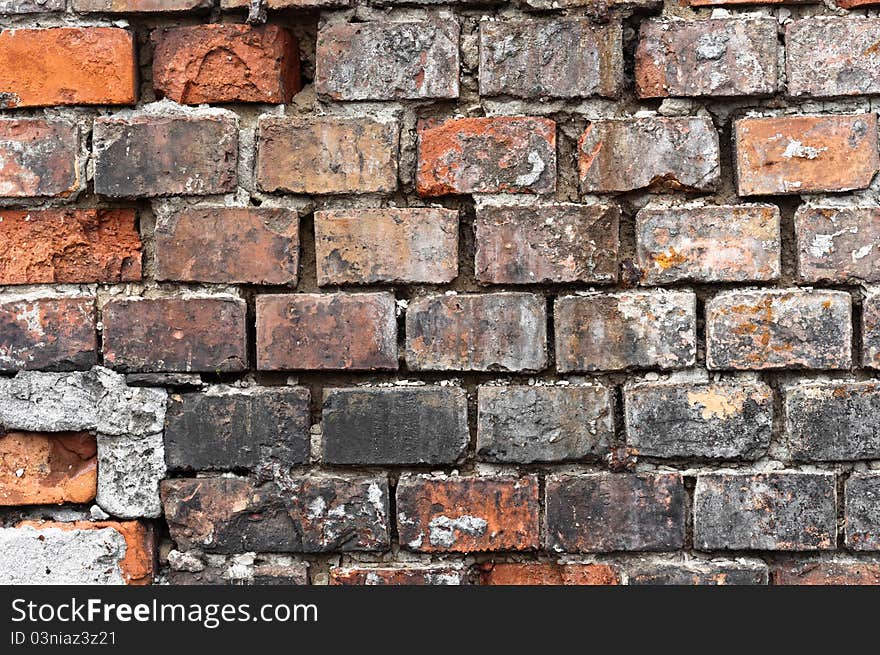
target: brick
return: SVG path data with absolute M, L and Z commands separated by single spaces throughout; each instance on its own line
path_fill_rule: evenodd
M 612 294 L 588 293 L 576 296 L 557 297 L 554 310 L 557 368 L 560 372 L 649 368 L 676 369 L 693 365 L 696 354 L 696 296 L 690 292 L 645 292 L 637 291 Z
M 777 585 L 880 585 L 880 563 L 855 561 L 836 560 L 833 561 L 795 562 L 774 567 L 772 571 L 772 584 Z
M 299 219 L 296 211 L 282 208 L 230 207 L 198 207 L 169 212 L 158 216 L 154 232 L 156 279 L 165 280 L 235 284 L 287 285 L 296 286 L 298 278 L 299 254 Z
M 380 209 L 358 209 L 314 212 L 314 221 L 318 284 L 322 286 L 348 284 L 399 283 L 448 283 L 456 277 L 458 272 L 458 211 L 437 208 L 416 208 L 406 209 L 384 208 Z
M 214 0 L 72 0 L 72 7 L 76 12 L 124 13 L 163 12 L 179 12 L 212 8 Z
M 587 193 L 621 192 L 643 189 L 651 191 L 710 191 L 716 189 L 720 176 L 720 156 L 718 135 L 710 118 L 698 117 L 669 118 L 665 117 L 636 118 L 600 120 L 591 122 L 578 141 L 578 166 L 582 192 Z
M 141 241 L 137 228 L 136 212 L 132 209 L 44 209 L 40 210 L 0 210 L 0 285 L 103 282 L 110 283 L 137 281 L 141 279 Z
M 738 193 L 742 196 L 848 191 L 867 187 L 880 166 L 878 158 L 877 114 L 858 114 L 854 115 L 791 116 L 741 119 L 734 123 Z
M 367 585 L 371 586 L 390 585 L 396 586 L 427 585 L 466 585 L 471 583 L 466 569 L 459 568 L 432 566 L 421 567 L 415 566 L 404 567 L 353 567 L 349 568 L 337 567 L 330 568 L 330 585 Z
M 698 475 L 694 499 L 694 547 L 698 550 L 756 550 L 781 551 L 834 550 L 836 540 L 836 502 L 835 479 L 834 474 L 793 472 L 704 474 Z
M 444 122 L 420 121 L 419 126 L 418 158 L 416 178 L 416 192 L 422 196 L 438 196 L 450 194 L 491 193 L 525 193 L 544 194 L 553 193 L 556 188 L 556 123 L 550 119 L 518 116 L 450 119 Z
M 880 386 L 873 382 L 816 382 L 804 381 L 785 389 L 785 434 L 790 456 L 793 460 L 808 461 L 842 461 L 880 458 Z
M 759 586 L 768 584 L 768 567 L 762 560 L 741 560 L 737 561 L 721 560 L 713 560 L 707 561 L 693 560 L 689 562 L 641 562 L 627 569 L 629 585 L 698 585 L 702 586 L 741 585 Z
M 301 387 L 262 387 L 239 389 L 215 386 L 205 393 L 172 394 L 168 406 L 164 433 L 165 455 L 169 469 L 190 471 L 256 469 L 273 465 L 285 467 L 309 463 L 310 425 L 309 390 Z
M 523 5 L 534 10 L 557 10 L 561 8 L 565 9 L 579 7 L 595 7 L 595 0 L 524 0 Z M 662 0 L 608 0 L 606 5 L 612 8 L 637 8 L 646 9 L 662 7 Z
M 433 295 L 409 301 L 406 318 L 406 361 L 410 370 L 536 371 L 546 367 L 546 302 L 543 296 L 516 292 L 485 294 Z
M 781 269 L 780 211 L 775 205 L 702 206 L 695 206 L 641 209 L 636 216 L 637 263 L 645 284 L 667 284 L 686 281 L 705 283 L 720 282 L 769 281 L 778 279 Z
M 394 370 L 398 366 L 397 343 L 397 329 L 394 297 L 389 293 L 346 294 L 332 294 L 262 295 L 256 297 L 257 369 L 262 370 Z
M 123 105 L 137 103 L 136 65 L 133 35 L 130 31 L 113 27 L 65 27 L 48 29 L 7 29 L 0 32 L 0 108 L 35 107 L 58 105 Z
M 322 27 L 317 36 L 315 83 L 316 91 L 335 100 L 379 100 L 441 98 L 457 98 L 459 94 L 459 24 L 452 19 L 406 22 L 370 22 L 329 24 Z
M 34 297 L 7 300 L 0 294 L 0 371 L 11 371 L 26 369 L 65 370 L 87 369 L 97 363 L 98 346 L 97 342 L 95 302 L 93 297 Z
M 875 244 L 880 238 L 880 208 L 868 206 L 860 207 L 841 207 L 802 205 L 796 211 L 794 220 L 797 245 L 798 275 L 803 282 L 827 282 L 844 284 L 880 282 L 880 249 L 875 248 Z
M 794 21 L 785 26 L 787 93 L 792 96 L 826 97 L 875 94 L 880 93 L 880 54 L 874 46 L 880 39 L 880 19 L 848 16 L 844 17 L 816 17 Z
M 326 391 L 322 416 L 323 463 L 333 465 L 383 465 L 452 464 L 463 456 L 470 441 L 467 420 L 467 394 L 463 389 L 451 387 L 403 387 L 399 388 L 378 388 L 330 389 Z
M 290 32 L 276 25 L 253 26 L 230 24 L 209 24 L 193 26 L 157 29 L 152 32 L 151 39 L 154 45 L 153 68 L 153 85 L 158 94 L 182 104 L 253 102 L 276 104 L 286 104 L 300 89 L 300 66 L 298 44 Z
M 620 210 L 614 205 L 585 205 L 561 203 L 557 204 L 516 206 L 478 204 L 476 212 L 476 275 L 479 282 L 486 284 L 521 284 L 578 282 L 593 283 L 616 282 L 619 244 L 618 230 Z
M 248 360 L 246 343 L 245 304 L 241 299 L 229 297 L 192 297 L 188 298 L 168 298 L 111 300 L 102 309 L 104 361 L 108 366 L 126 372 L 152 372 L 161 371 L 184 372 L 230 372 L 246 370 Z
M 184 570 L 171 570 L 166 574 L 170 585 L 210 585 L 265 586 L 307 585 L 309 580 L 307 563 L 290 561 L 290 556 L 282 555 L 257 555 L 247 553 L 224 558 L 218 555 L 212 555 L 208 564 L 199 561 L 195 567 Z M 218 558 L 223 561 L 217 563 Z
M 80 190 L 82 183 L 80 172 L 82 161 L 79 150 L 79 132 L 76 126 L 60 120 L 26 119 L 5 119 L 0 121 L 0 176 L 0 197 L 15 198 L 60 196 L 67 197 Z
M 13 528 L 0 529 L 4 534 L 0 541 L 17 532 L 13 539 L 18 542 L 11 552 L 15 558 L 25 558 L 17 562 L 3 562 L 0 554 L 0 571 L 11 574 L 17 584 L 116 584 L 145 585 L 152 584 L 156 566 L 156 535 L 151 525 L 138 521 L 22 521 Z M 9 579 L 3 579 L 3 584 L 9 584 Z
M 260 119 L 256 176 L 259 188 L 268 193 L 278 192 L 311 194 L 386 193 L 396 191 L 399 127 L 395 121 L 380 122 L 369 119 L 354 119 L 327 117 L 310 119 L 269 116 Z
M 95 193 L 113 197 L 221 194 L 234 191 L 237 179 L 237 117 L 226 110 L 212 109 L 185 114 L 165 115 L 138 112 L 126 117 L 104 117 L 95 119 L 93 133 L 94 179 Z
M 272 10 L 294 8 L 345 7 L 352 5 L 352 0 L 266 0 L 265 4 L 267 8 Z M 224 9 L 248 8 L 250 0 L 220 0 L 220 6 Z
M 49 12 L 64 11 L 66 0 L 0 0 L 0 14 L 13 14 L 11 15 Z
M 777 91 L 777 21 L 771 17 L 747 19 L 663 20 L 644 21 L 640 26 L 640 38 L 636 54 L 636 87 L 638 95 L 643 98 L 654 98 L 674 96 L 728 96 L 771 95 Z
M 11 432 L 0 436 L 0 506 L 8 506 L 74 503 L 88 503 L 94 499 L 97 491 L 97 448 L 95 436 L 85 433 L 62 433 L 48 434 Z
M 707 367 L 711 369 L 732 369 L 763 370 L 784 368 L 807 369 L 847 369 L 851 363 L 851 300 L 848 292 L 796 289 L 739 290 L 720 292 L 706 303 Z
M 730 381 L 717 383 L 703 383 L 649 382 L 627 386 L 624 390 L 627 445 L 635 450 L 640 457 L 727 459 L 757 459 L 765 453 L 771 441 L 773 420 L 773 393 L 769 386 L 761 382 L 743 381 Z
M 862 362 L 863 366 L 876 369 L 880 367 L 880 289 L 872 288 L 866 288 L 862 304 Z
M 837 0 L 836 4 L 839 8 L 850 9 L 866 6 L 873 6 L 878 4 L 878 0 Z M 805 2 L 808 0 L 800 0 Z
M 556 18 L 551 20 L 507 21 L 480 21 L 480 34 L 479 93 L 484 96 L 505 95 L 530 99 L 550 97 L 575 98 L 595 96 L 616 97 L 623 84 L 623 58 L 622 31 L 619 22 L 600 26 L 588 20 Z
M 683 547 L 685 534 L 686 495 L 681 476 L 677 473 L 661 474 L 637 474 L 598 473 L 582 475 L 551 475 L 546 480 L 546 545 L 548 550 L 560 552 L 604 552 L 638 550 L 645 551 L 675 550 Z
M 504 463 L 518 463 L 551 462 L 601 458 L 609 453 L 614 436 L 613 391 L 607 387 L 598 384 L 579 386 L 542 386 L 534 385 L 494 386 L 480 385 L 478 392 L 477 455 L 480 460 Z
M 507 585 L 530 586 L 543 585 L 564 586 L 579 585 L 617 585 L 622 583 L 619 571 L 613 566 L 605 564 L 561 564 L 545 562 L 536 563 L 487 563 L 483 565 L 480 583 L 484 585 Z
M 846 545 L 850 548 L 858 551 L 865 550 L 880 551 L 880 474 L 874 473 L 853 473 L 847 480 L 845 484 L 845 502 L 846 514 L 845 533 Z
M 258 487 L 247 478 L 181 478 L 163 480 L 161 487 L 164 510 L 172 538 L 181 550 L 197 548 L 206 552 L 229 553 L 252 552 L 300 552 L 313 553 L 387 550 L 389 546 L 388 525 L 388 487 L 385 477 L 305 477 L 286 477 L 282 487 L 270 482 Z
M 156 518 L 161 516 L 162 512 L 159 490 L 160 481 L 166 477 L 167 467 L 165 460 L 163 435 L 159 433 L 140 436 L 123 435 L 119 436 L 97 435 L 99 476 L 96 503 L 105 513 L 118 518 Z
M 515 551 L 536 549 L 539 545 L 539 515 L 538 480 L 537 476 L 511 477 L 459 477 L 441 478 L 408 475 L 401 477 L 397 487 L 397 526 L 401 545 L 410 550 L 432 553 L 459 552 Z
M 732 5 L 730 6 L 745 5 L 753 5 L 757 4 L 762 5 L 801 4 L 814 4 L 814 0 L 723 0 L 686 0 L 686 4 L 694 7 Z

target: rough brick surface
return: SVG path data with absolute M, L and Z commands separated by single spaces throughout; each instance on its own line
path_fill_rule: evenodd
M 876 113 L 851 115 L 793 116 L 761 118 L 745 118 L 734 122 L 738 191 L 741 196 L 835 192 L 866 188 L 879 168 L 877 125 Z
M 481 21 L 480 26 L 480 49 L 479 86 L 480 94 L 486 96 L 505 95 L 526 98 L 556 97 L 561 98 L 591 97 L 595 95 L 613 97 L 617 95 L 623 83 L 623 55 L 621 26 L 617 23 L 599 25 L 584 19 L 554 19 L 521 21 Z
M 98 467 L 100 472 L 96 500 L 99 507 L 109 515 L 122 518 L 157 518 L 162 512 L 159 491 L 160 481 L 166 477 L 167 469 L 164 452 L 164 443 L 161 433 L 141 436 L 122 435 L 118 436 L 98 435 Z
M 810 369 L 834 369 L 849 368 L 851 361 L 851 300 L 848 293 L 837 291 L 815 291 L 796 289 L 778 290 L 727 291 L 719 293 L 706 304 L 707 366 L 711 369 L 744 369 L 761 370 L 779 368 Z
M 875 369 L 880 368 L 880 290 L 873 288 L 868 288 L 862 303 L 862 365 Z
M 612 205 L 582 205 L 566 203 L 534 206 L 478 205 L 476 219 L 476 275 L 479 281 L 488 284 L 528 284 L 566 282 L 609 283 L 617 281 L 618 250 L 619 246 L 618 229 L 620 213 L 617 207 Z
M 5 119 L 0 121 L 0 197 L 23 198 L 31 197 L 68 196 L 79 190 L 82 185 L 80 174 L 79 131 L 77 127 L 64 120 L 24 119 Z
M 797 241 L 798 273 L 801 280 L 808 283 L 820 282 L 843 283 L 880 282 L 880 249 L 875 245 L 880 238 L 880 208 L 871 206 L 844 207 L 801 205 L 795 213 L 794 222 Z
M 762 561 L 747 560 L 733 561 L 705 561 L 696 560 L 689 562 L 650 562 L 638 563 L 627 569 L 629 585 L 715 585 L 768 585 L 768 568 Z
M 620 572 L 614 567 L 607 564 L 567 564 L 545 563 L 487 563 L 482 569 L 480 581 L 482 585 L 527 585 L 531 586 L 540 585 L 616 585 L 621 583 Z
M 632 368 L 660 368 L 667 369 L 684 368 L 694 363 L 696 351 L 696 299 L 693 293 L 687 292 L 626 292 L 618 294 L 589 293 L 576 296 L 563 296 L 556 300 L 554 310 L 557 369 L 564 372 L 573 371 L 618 370 Z
M 354 0 L 265 0 L 266 7 L 272 10 L 294 8 L 312 8 L 325 7 L 329 8 L 338 7 L 345 7 L 351 5 Z M 220 0 L 221 7 L 225 9 L 238 8 L 248 8 L 250 0 Z
M 880 474 L 874 473 L 854 473 L 846 480 L 845 491 L 846 523 L 845 532 L 847 546 L 855 550 L 864 550 L 875 551 L 880 550 Z
M 880 563 L 853 561 L 809 561 L 802 563 L 792 563 L 775 567 L 772 571 L 772 580 L 774 585 L 880 585 Z
M 94 500 L 97 490 L 97 446 L 95 437 L 86 433 L 60 433 L 54 434 L 13 432 L 0 436 L 0 506 L 76 503 L 86 503 Z
M 424 567 L 410 566 L 405 568 L 359 567 L 345 568 L 337 567 L 330 569 L 330 585 L 367 585 L 371 586 L 388 585 L 398 586 L 407 585 L 464 585 L 470 583 L 467 570 L 440 566 Z
M 168 558 L 172 568 L 168 573 L 168 582 L 173 585 L 233 585 L 240 586 L 267 585 L 271 586 L 304 585 L 309 583 L 308 563 L 292 561 L 290 555 L 242 553 L 226 557 L 214 554 L 205 557 L 206 562 L 199 558 L 192 559 L 193 552 L 182 554 L 177 551 L 171 551 Z M 175 566 L 183 567 L 178 570 Z
M 685 281 L 704 282 L 772 281 L 779 278 L 781 245 L 779 208 L 772 205 L 742 205 L 738 206 L 695 206 L 641 209 L 636 217 L 637 262 L 645 284 L 667 284 Z
M 81 12 L 124 13 L 155 12 L 179 12 L 191 10 L 207 9 L 213 6 L 213 0 L 72 0 L 72 6 L 74 10 Z
M 0 14 L 24 14 L 63 11 L 65 7 L 66 0 L 0 0 Z

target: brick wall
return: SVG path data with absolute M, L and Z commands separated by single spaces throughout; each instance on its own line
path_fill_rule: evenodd
M 880 94 L 880 17 L 861 0 L 750 4 L 732 0 L 512 0 L 508 2 L 413 0 L 0 0 L 0 581 L 215 584 L 769 584 L 880 583 L 880 286 L 880 192 L 876 96 Z

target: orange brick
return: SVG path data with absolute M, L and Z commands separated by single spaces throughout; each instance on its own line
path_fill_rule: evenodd
M 97 446 L 95 436 L 85 433 L 57 433 L 49 434 L 12 432 L 0 437 L 0 506 L 75 503 L 86 503 L 95 499 L 97 488 Z
M 548 585 L 620 585 L 620 575 L 613 566 L 602 564 L 567 564 L 545 563 L 489 563 L 484 565 L 481 574 L 481 585 L 514 585 L 525 586 Z
M 10 119 L 0 121 L 0 197 L 64 197 L 69 196 L 80 189 L 82 182 L 80 175 L 79 132 L 76 126 L 65 121 L 36 119 Z
M 775 585 L 880 585 L 880 563 L 855 561 L 825 561 L 795 562 L 775 567 L 771 572 L 771 582 Z

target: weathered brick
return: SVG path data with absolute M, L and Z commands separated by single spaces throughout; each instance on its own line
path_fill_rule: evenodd
M 642 561 L 628 568 L 628 585 L 753 585 L 768 585 L 768 569 L 766 564 L 759 560 L 713 560 L 707 561 L 693 560 L 688 562 Z
M 46 209 L 42 210 L 0 210 L 0 285 L 52 283 L 126 282 L 139 280 L 141 276 L 141 242 L 136 225 L 136 212 L 132 209 Z
M 94 500 L 97 490 L 97 444 L 94 436 L 87 433 L 56 433 L 52 434 L 11 432 L 0 436 L 0 506 L 76 503 L 86 503 Z
M 214 0 L 72 0 L 72 8 L 77 12 L 125 13 L 160 12 L 179 12 L 212 8 Z
M 801 280 L 807 282 L 855 283 L 870 282 L 880 282 L 880 248 L 875 248 L 875 244 L 880 240 L 880 208 L 870 206 L 844 207 L 801 205 L 796 212 L 794 219 L 797 247 L 798 273 Z
M 133 35 L 130 31 L 113 27 L 63 27 L 47 29 L 7 29 L 0 32 L 0 108 L 33 107 L 60 105 L 105 105 L 134 104 L 137 100 L 136 64 Z
M 354 370 L 367 370 L 396 369 L 398 365 L 397 346 L 397 331 L 394 296 L 388 293 L 341 294 L 260 295 L 256 299 L 257 368 L 263 370 L 329 369 Z
M 878 4 L 878 0 L 837 0 L 836 2 L 837 6 L 846 9 L 851 9 L 866 6 L 873 6 Z M 810 0 L 799 0 L 807 3 Z
M 867 187 L 880 166 L 878 158 L 877 114 L 856 114 L 858 115 L 787 116 L 763 118 L 744 118 L 734 123 L 738 191 L 741 196 L 847 191 Z
M 837 291 L 814 291 L 806 289 L 764 289 L 720 292 L 706 303 L 707 367 L 711 369 L 733 369 L 762 370 L 779 368 L 834 369 L 848 368 L 851 363 L 851 300 L 848 293 Z
M 846 519 L 845 530 L 847 546 L 855 550 L 880 550 L 880 474 L 873 472 L 871 473 L 853 473 L 847 480 L 845 484 L 845 497 Z
M 204 393 L 171 394 L 166 416 L 164 436 L 166 462 L 170 470 L 224 470 L 255 469 L 276 464 L 285 467 L 307 463 L 309 459 L 310 395 L 307 388 L 274 387 L 238 389 L 226 387 L 215 387 Z
M 874 369 L 880 368 L 880 289 L 870 287 L 865 290 L 862 306 L 862 365 Z
M 184 104 L 243 102 L 255 102 L 277 104 L 287 103 L 300 89 L 299 53 L 296 39 L 286 30 L 276 25 L 252 26 L 225 23 L 158 29 L 152 32 L 151 38 L 154 45 L 153 68 L 153 86 L 159 95 Z
M 669 118 L 665 117 L 633 118 L 592 121 L 578 140 L 578 163 L 582 192 L 590 193 L 621 192 L 642 189 L 651 191 L 676 190 L 710 191 L 715 189 L 720 177 L 720 156 L 718 135 L 710 118 L 700 117 Z
M 26 119 L 0 119 L 0 197 L 27 197 L 70 196 L 82 187 L 80 175 L 81 159 L 79 149 L 79 132 L 77 127 L 62 120 Z
M 789 472 L 768 473 L 715 473 L 698 475 L 694 499 L 694 547 L 699 550 L 756 550 L 785 551 L 834 550 L 836 539 L 836 495 L 834 474 Z
M 348 568 L 336 567 L 330 568 L 330 585 L 368 585 L 372 586 L 387 585 L 399 586 L 422 585 L 465 585 L 470 584 L 469 576 L 466 569 L 460 568 L 433 566 L 409 566 L 405 567 L 354 567 Z
M 795 460 L 806 461 L 841 461 L 880 458 L 880 385 L 873 382 L 816 382 L 804 381 L 785 389 L 785 431 L 790 457 Z
M 777 20 L 772 17 L 697 20 L 654 20 L 641 23 L 640 38 L 636 55 L 636 89 L 640 97 L 770 95 L 777 91 Z
M 543 296 L 528 293 L 507 292 L 503 293 L 428 296 L 409 301 L 406 318 L 406 360 L 410 370 L 444 370 L 509 371 L 542 370 L 547 364 L 546 341 L 546 302 Z
M 296 211 L 282 208 L 230 207 L 198 207 L 165 213 L 158 216 L 154 232 L 156 279 L 234 284 L 296 285 L 298 277 L 299 255 L 299 219 Z
M 479 281 L 486 284 L 520 284 L 577 282 L 606 283 L 617 281 L 619 208 L 612 205 L 585 205 L 562 203 L 558 204 L 516 206 L 478 204 L 476 212 L 476 276 Z
M 48 12 L 63 11 L 65 8 L 66 0 L 0 0 L 0 14 L 24 14 Z
M 416 208 L 406 209 L 384 208 L 314 212 L 314 221 L 318 284 L 322 286 L 346 284 L 372 284 L 385 282 L 414 283 L 446 283 L 452 281 L 458 273 L 458 211 L 437 208 Z
M 397 189 L 397 165 L 399 134 L 398 124 L 394 121 L 380 122 L 369 119 L 355 119 L 328 117 L 310 119 L 270 116 L 261 118 L 259 125 L 259 141 L 256 168 L 257 181 L 261 190 L 268 192 L 304 193 L 309 194 L 386 193 Z
M 731 381 L 714 383 L 649 382 L 627 386 L 624 390 L 627 445 L 637 451 L 639 456 L 665 458 L 756 459 L 766 452 L 772 435 L 773 413 L 773 396 L 771 388 L 764 383 L 748 381 Z
M 453 20 L 431 20 L 408 22 L 372 22 L 328 24 L 321 28 L 317 36 L 315 83 L 316 91 L 335 100 L 381 100 L 435 98 L 457 98 L 459 94 L 459 24 Z
M 212 554 L 207 562 L 193 562 L 183 570 L 172 569 L 166 574 L 170 585 L 205 585 L 268 586 L 307 585 L 309 581 L 308 563 L 292 561 L 290 555 L 242 553 L 229 556 L 225 558 L 221 555 Z M 174 568 L 176 556 L 172 554 L 180 552 L 172 550 L 168 560 Z M 192 553 L 186 553 L 183 557 L 189 557 Z
M 165 460 L 163 434 L 157 433 L 140 436 L 125 435 L 119 436 L 98 435 L 97 446 L 99 476 L 96 500 L 98 506 L 107 514 L 121 518 L 155 518 L 161 516 L 162 510 L 159 489 L 160 481 L 166 477 L 167 467 Z
M 452 464 L 463 456 L 469 441 L 467 418 L 467 395 L 463 389 L 451 387 L 401 387 L 397 388 L 364 388 L 332 389 L 326 390 L 322 416 L 323 463 L 333 465 L 381 465 Z
M 230 297 L 188 297 L 184 298 L 157 298 L 151 299 L 131 298 L 110 301 L 104 306 L 102 316 L 104 361 L 109 367 L 128 372 L 149 372 L 162 371 L 229 372 L 246 370 L 247 358 L 245 315 L 246 309 L 244 301 Z
M 756 5 L 754 4 L 767 5 L 794 4 L 813 4 L 815 0 L 685 0 L 686 4 L 696 7 L 706 6 L 739 5 Z
M 666 284 L 685 281 L 704 282 L 770 281 L 779 278 L 781 268 L 780 211 L 775 205 L 703 206 L 641 209 L 636 216 L 637 262 L 645 284 Z
M 406 475 L 400 478 L 397 488 L 397 524 L 400 544 L 411 550 L 426 552 L 474 552 L 536 549 L 539 545 L 539 515 L 538 480 L 537 476 L 511 477 L 458 477 L 442 478 Z
M 555 18 L 551 20 L 505 21 L 480 21 L 480 37 L 479 92 L 483 96 L 504 95 L 527 98 L 553 97 L 568 98 L 588 97 L 596 95 L 612 97 L 617 95 L 623 83 L 623 51 L 621 25 L 615 22 L 603 26 L 584 19 Z
M 234 191 L 237 179 L 237 117 L 231 112 L 211 108 L 193 113 L 167 115 L 138 112 L 126 117 L 100 117 L 95 119 L 93 133 L 95 193 L 114 197 L 218 194 Z
M 614 435 L 613 390 L 597 384 L 580 386 L 481 386 L 478 391 L 477 453 L 479 458 L 486 461 L 519 463 L 552 462 L 602 457 L 609 452 Z
M 389 546 L 388 523 L 388 486 L 385 477 L 285 477 L 283 484 L 267 483 L 258 487 L 247 478 L 200 478 L 163 480 L 161 488 L 164 510 L 172 538 L 181 550 L 197 548 L 207 552 L 229 553 L 248 552 L 317 552 L 386 550 Z
M 630 368 L 660 368 L 665 369 L 684 368 L 694 364 L 696 353 L 696 296 L 690 292 L 625 292 L 613 294 L 590 293 L 557 298 L 554 308 L 556 359 L 559 372 L 605 370 L 618 370 Z
M 806 562 L 798 561 L 776 566 L 772 569 L 772 584 L 777 585 L 880 585 L 880 563 L 851 560 L 828 560 L 826 561 L 810 561 Z
M 546 544 L 548 549 L 559 552 L 605 552 L 635 550 L 652 551 L 676 550 L 683 546 L 685 534 L 685 490 L 680 474 L 635 474 L 598 473 L 582 475 L 551 475 L 546 480 Z
M 439 196 L 449 194 L 493 193 L 526 193 L 545 194 L 554 192 L 556 187 L 556 123 L 550 119 L 518 116 L 450 119 L 444 122 L 420 121 L 416 189 L 421 196 Z
M 268 9 L 276 10 L 277 9 L 300 8 L 346 7 L 351 5 L 354 0 L 266 0 L 265 4 Z M 224 9 L 247 8 L 252 0 L 220 0 L 220 6 Z
M 547 562 L 523 563 L 491 563 L 483 564 L 480 581 L 481 585 L 515 585 L 522 586 L 551 585 L 555 586 L 584 585 L 617 585 L 621 583 L 620 573 L 614 566 L 606 564 L 560 564 Z
M 580 7 L 595 7 L 595 0 L 522 0 L 525 7 L 540 11 L 564 9 Z M 641 8 L 645 9 L 654 8 L 662 7 L 662 0 L 607 0 L 605 6 L 613 8 Z
M 97 363 L 97 343 L 95 302 L 93 297 L 70 297 L 54 296 L 15 298 L 8 299 L 0 294 L 0 371 L 12 371 L 23 369 L 65 370 L 87 369 Z
M 848 16 L 844 17 L 815 17 L 794 21 L 787 25 L 785 34 L 786 50 L 786 71 L 788 94 L 794 96 L 806 95 L 815 97 L 880 94 L 880 53 L 875 46 L 880 39 L 880 19 Z

